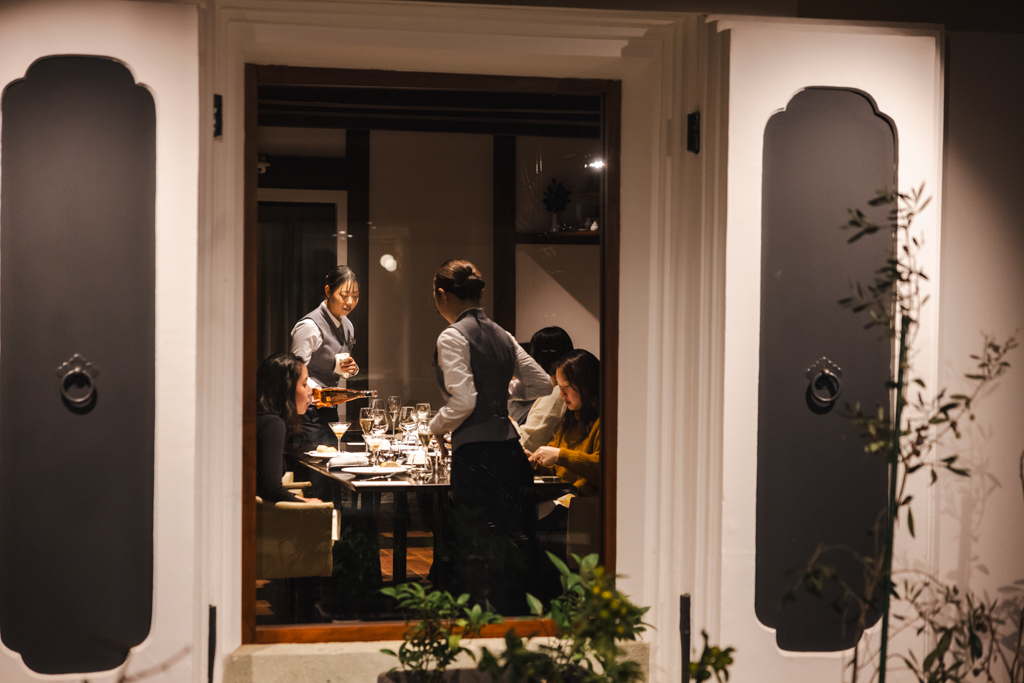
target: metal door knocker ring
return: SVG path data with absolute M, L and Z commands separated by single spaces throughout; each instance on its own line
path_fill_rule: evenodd
M 96 394 L 95 377 L 99 374 L 99 370 L 82 356 L 76 354 L 56 369 L 55 373 L 60 379 L 60 393 L 63 400 L 72 408 L 86 408 L 94 399 Z M 71 393 L 75 388 L 83 389 L 79 392 Z
M 807 392 L 808 396 L 815 406 L 821 409 L 831 409 L 841 392 L 841 384 L 842 370 L 826 357 L 822 357 L 806 371 L 805 375 L 810 382 Z

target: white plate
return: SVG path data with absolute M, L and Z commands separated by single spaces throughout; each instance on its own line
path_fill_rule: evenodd
M 401 466 L 387 467 L 378 466 L 350 467 L 342 468 L 341 471 L 361 475 L 373 476 L 389 474 L 399 474 L 408 471 L 409 467 Z
M 309 456 L 320 458 L 331 458 L 336 457 L 345 453 L 346 452 L 336 452 L 338 451 L 330 452 L 324 452 L 310 451 L 305 453 Z

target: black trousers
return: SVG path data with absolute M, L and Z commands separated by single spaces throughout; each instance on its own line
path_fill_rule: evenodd
M 522 447 L 516 439 L 502 442 L 479 442 L 460 445 L 453 453 L 451 479 L 452 513 L 455 535 L 452 556 L 456 592 L 469 592 L 472 602 L 488 603 L 501 614 L 527 614 L 525 598 L 527 571 L 536 552 L 534 535 L 535 507 L 529 494 L 532 483 L 532 471 Z

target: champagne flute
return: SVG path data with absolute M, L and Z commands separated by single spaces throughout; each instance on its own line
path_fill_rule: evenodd
M 416 403 L 416 413 L 418 418 L 421 423 L 426 423 L 429 417 L 431 408 L 429 403 Z
M 369 407 L 362 407 L 360 410 L 360 427 L 364 435 L 369 435 L 373 426 L 373 409 Z
M 391 421 L 392 431 L 393 435 L 395 432 L 402 401 L 401 397 L 396 395 L 388 396 L 387 403 L 387 410 Z
M 347 422 L 332 422 L 328 424 L 338 441 L 337 449 L 340 454 L 341 451 L 341 438 L 350 426 L 351 423 Z

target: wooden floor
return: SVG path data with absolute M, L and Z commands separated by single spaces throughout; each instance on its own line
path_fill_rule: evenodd
M 403 580 L 400 576 L 397 582 L 402 583 L 406 581 L 418 581 L 426 579 L 433 561 L 433 536 L 427 531 L 409 531 L 407 536 L 408 546 L 406 555 L 407 561 L 407 575 Z M 387 547 L 380 549 L 380 558 L 383 583 L 388 584 L 395 580 L 393 573 L 393 550 Z M 387 539 L 381 546 L 390 546 L 389 541 L 392 535 L 390 532 L 385 532 L 380 535 Z

